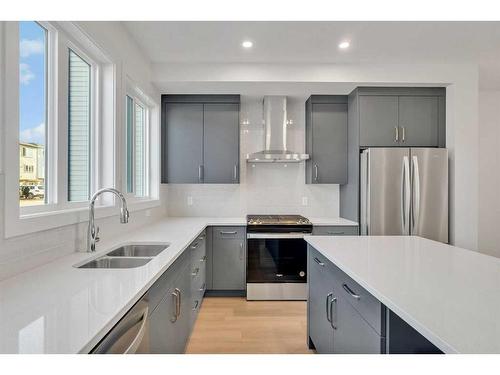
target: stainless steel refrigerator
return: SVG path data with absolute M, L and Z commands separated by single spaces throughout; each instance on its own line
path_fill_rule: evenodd
M 360 185 L 361 213 L 361 235 L 416 235 L 441 242 L 448 243 L 448 154 L 447 149 L 441 148 L 368 148 L 361 153 Z

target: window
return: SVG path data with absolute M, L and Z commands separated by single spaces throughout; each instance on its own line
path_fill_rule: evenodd
M 137 197 L 144 197 L 148 195 L 147 190 L 147 143 L 146 145 L 147 135 L 148 107 L 137 99 L 127 95 L 126 98 L 126 153 L 127 151 L 126 159 L 127 163 L 126 168 L 126 188 L 128 193 L 132 193 Z
M 24 21 L 19 23 L 19 131 L 20 165 L 24 165 L 24 173 L 19 174 L 19 183 L 20 189 L 27 185 L 45 185 L 45 149 L 47 145 L 47 139 L 46 135 L 48 106 L 47 93 L 48 71 L 47 65 L 48 57 L 48 30 L 35 21 Z M 46 203 L 46 196 L 42 194 L 29 201 L 20 193 L 19 200 L 20 206 L 39 205 Z M 27 158 L 36 159 L 35 164 L 27 165 Z M 30 159 L 29 164 L 34 162 Z
M 91 162 L 90 158 L 91 144 L 91 65 L 72 50 L 69 48 L 69 75 L 68 80 L 69 84 L 68 105 L 68 201 L 85 201 L 89 199 L 90 191 L 90 168 Z

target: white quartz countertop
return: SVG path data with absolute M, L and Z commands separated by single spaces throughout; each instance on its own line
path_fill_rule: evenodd
M 342 237 L 307 236 L 306 241 L 371 293 L 375 297 L 443 351 L 447 353 L 500 353 L 500 259 L 457 247 L 413 236 L 402 237 L 380 236 L 356 237 L 352 236 Z
M 358 223 L 350 220 L 339 217 L 307 217 L 314 226 L 358 226 Z
M 166 218 L 155 223 L 119 237 L 113 240 L 99 243 L 95 254 L 83 253 L 74 253 L 42 266 L 0 282 L 0 353 L 68 353 L 89 352 L 95 345 L 148 289 L 202 231 L 207 225 L 246 225 L 246 218 Z M 82 263 L 87 259 L 102 255 L 114 247 L 127 242 L 168 242 L 170 246 L 143 267 L 128 269 L 76 269 L 73 265 Z

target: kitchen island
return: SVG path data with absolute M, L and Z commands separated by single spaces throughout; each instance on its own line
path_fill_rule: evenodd
M 310 246 L 309 250 L 320 254 L 349 277 L 356 284 L 389 311 L 395 314 L 431 343 L 445 353 L 500 353 L 500 259 L 457 247 L 448 245 L 414 236 L 386 236 L 338 237 L 306 236 L 306 240 Z M 358 290 L 349 289 L 339 291 L 341 298 L 349 299 Z M 351 296 L 342 297 L 343 292 L 350 292 Z M 321 311 L 326 310 L 323 302 Z

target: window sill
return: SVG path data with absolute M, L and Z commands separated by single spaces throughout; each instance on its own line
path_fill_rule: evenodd
M 9 238 L 28 234 L 75 224 L 86 222 L 89 220 L 88 211 L 88 207 L 73 208 L 27 214 L 14 219 L 5 218 L 5 238 Z M 144 199 L 132 201 L 128 205 L 128 211 L 134 212 L 151 208 L 157 207 L 161 204 L 159 199 Z M 118 205 L 106 205 L 95 207 L 95 218 L 98 219 L 112 216 L 120 214 Z

